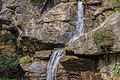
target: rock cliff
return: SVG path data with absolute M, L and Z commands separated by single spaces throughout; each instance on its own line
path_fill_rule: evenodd
M 75 42 L 68 46 L 68 42 L 73 35 L 76 28 L 77 16 L 77 0 L 0 0 L 0 62 L 0 79 L 3 80 L 7 78 L 9 80 L 13 78 L 16 80 L 20 79 L 21 80 L 46 80 L 47 64 L 49 59 L 54 50 L 62 49 L 66 50 L 67 54 L 60 61 L 60 62 L 57 74 L 57 80 L 120 80 L 120 0 L 82 0 L 84 7 L 84 20 L 85 34 L 79 37 Z

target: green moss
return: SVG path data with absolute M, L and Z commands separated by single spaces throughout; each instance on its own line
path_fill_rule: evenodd
M 0 70 L 4 70 L 17 69 L 18 64 L 19 66 L 19 61 L 17 56 L 14 54 L 1 54 L 0 57 Z
M 107 46 L 112 46 L 114 42 L 114 37 L 113 39 L 114 34 L 111 29 L 104 29 L 102 30 L 98 30 L 94 32 L 92 36 L 96 45 L 101 47 L 102 45 L 102 47 Z
M 120 64 L 117 64 L 115 68 L 112 73 L 114 77 L 115 76 L 120 76 Z
M 26 24 L 26 22 L 22 20 L 16 20 L 15 23 L 15 25 L 21 25 Z
M 19 63 L 22 63 L 20 64 L 25 63 L 29 63 L 33 61 L 34 59 L 34 57 L 31 57 L 27 55 L 27 56 L 22 57 L 19 61 Z

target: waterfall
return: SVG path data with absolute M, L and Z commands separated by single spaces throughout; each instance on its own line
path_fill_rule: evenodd
M 54 54 L 52 54 L 48 63 L 47 70 L 48 68 L 47 73 L 47 80 L 56 80 L 57 67 L 59 63 L 60 58 L 64 56 L 66 53 L 64 50 L 58 50 L 56 51 L 52 53 Z M 84 25 L 83 27 L 84 22 L 83 18 L 84 20 L 83 13 L 83 7 L 82 2 L 78 1 L 78 8 L 77 17 L 78 17 L 77 21 L 76 25 L 77 23 L 76 27 L 76 31 L 74 33 L 73 37 L 70 39 L 69 44 L 69 45 L 75 41 L 75 40 L 79 38 L 79 36 L 83 34 L 84 30 Z
M 74 33 L 73 37 L 70 39 L 69 44 L 70 46 L 71 44 L 72 43 L 81 36 L 84 32 L 84 10 L 83 12 L 84 8 L 82 4 L 82 2 L 78 1 L 78 6 L 77 17 L 76 30 Z
M 56 78 L 57 66 L 59 63 L 60 58 L 64 56 L 66 52 L 63 50 L 60 50 L 53 52 L 53 54 L 52 54 L 48 63 L 48 67 L 47 76 L 47 80 L 56 80 Z

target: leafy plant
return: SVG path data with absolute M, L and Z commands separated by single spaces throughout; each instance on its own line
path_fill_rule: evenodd
M 113 39 L 114 34 L 111 29 L 101 29 L 103 30 L 98 30 L 94 32 L 92 36 L 94 40 L 94 42 L 97 44 L 95 45 L 102 46 L 112 46 L 114 43 L 114 37 Z
M 113 72 L 113 76 L 120 76 L 120 64 L 117 64 Z
M 120 3 L 120 0 L 107 0 L 111 3 Z
M 30 0 L 30 1 L 33 5 L 38 4 L 40 0 Z
M 9 43 L 13 42 L 13 41 L 15 38 L 15 36 L 11 33 L 8 31 L 6 31 L 2 36 L 2 38 L 5 43 Z
M 108 2 L 114 6 L 115 5 L 116 5 L 120 6 L 120 0 L 108 0 Z M 114 9 L 115 11 L 119 11 L 120 13 L 120 7 L 115 7 Z
M 0 68 L 1 70 L 5 70 L 16 69 L 19 64 L 19 62 L 18 57 L 14 54 L 1 54 L 0 57 Z
M 22 20 L 16 20 L 15 23 L 15 25 L 19 25 L 26 24 L 26 22 Z
M 12 79 L 4 77 L 0 77 L 0 80 L 15 80 L 17 79 Z

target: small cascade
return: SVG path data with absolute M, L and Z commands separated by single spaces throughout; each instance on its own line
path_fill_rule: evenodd
M 58 50 L 54 52 L 52 53 L 54 54 L 52 54 L 48 63 L 47 70 L 48 68 L 47 73 L 47 80 L 56 80 L 57 67 L 59 63 L 60 58 L 64 56 L 66 53 L 66 51 L 62 50 Z M 80 38 L 78 37 L 84 33 L 84 24 L 83 26 L 84 22 L 83 18 L 84 20 L 83 13 L 83 8 L 84 10 L 82 3 L 83 2 L 78 1 L 78 10 L 77 15 L 78 19 L 77 23 L 76 30 L 73 37 L 70 39 L 69 44 L 70 46 L 72 42 L 73 43 L 76 39 Z
M 84 28 L 84 13 L 83 9 L 84 11 L 84 7 L 82 3 L 83 2 L 78 1 L 78 6 L 77 17 L 76 30 L 74 33 L 73 37 L 70 39 L 69 44 L 70 46 L 71 44 L 72 43 L 82 35 L 83 35 L 85 29 Z
M 47 78 L 47 80 L 56 80 L 56 77 L 57 67 L 59 63 L 60 58 L 64 56 L 66 52 L 63 50 L 59 50 L 54 52 L 53 53 L 50 58 L 48 65 Z

